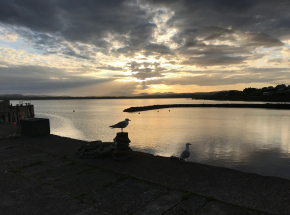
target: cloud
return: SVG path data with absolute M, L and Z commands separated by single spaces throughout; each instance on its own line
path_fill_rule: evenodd
M 122 71 L 124 69 L 121 67 L 117 67 L 106 65 L 100 67 L 96 67 L 97 69 L 104 70 L 118 71 Z
M 15 32 L 8 28 L 6 28 L 0 25 L 0 40 L 4 40 L 10 42 L 15 42 L 18 37 L 18 36 Z
M 192 57 L 189 59 L 182 62 L 181 63 L 181 64 L 186 65 L 193 65 L 205 67 L 208 66 L 212 66 L 227 65 L 240 64 L 244 63 L 247 58 L 245 57 L 233 57 L 218 55 L 216 56 L 196 57 Z
M 217 26 L 225 28 L 231 27 L 233 31 L 239 30 L 245 32 L 249 31 L 263 32 L 277 37 L 281 36 L 287 32 L 281 30 L 283 28 L 289 26 L 288 12 L 290 5 L 289 1 L 285 0 L 274 2 L 271 0 L 250 0 L 242 1 L 220 0 L 205 0 L 207 1 L 197 0 L 169 1 L 165 0 L 148 0 L 152 5 L 160 7 L 169 8 L 175 11 L 174 16 L 167 22 L 168 26 L 175 27 L 182 29 L 195 26 L 197 29 L 201 26 Z M 287 33 L 289 35 L 289 30 L 288 28 Z M 259 25 L 254 25 L 259 23 Z
M 272 37 L 271 36 L 264 33 L 247 33 L 246 35 L 245 33 L 246 41 L 248 46 L 253 46 L 257 47 L 261 46 L 265 47 L 282 46 L 284 45 L 280 40 Z
M 157 78 L 164 77 L 164 73 L 168 71 L 167 69 L 160 67 L 160 63 L 156 62 L 155 63 L 141 62 L 131 61 L 133 62 L 131 62 L 127 64 L 127 70 L 131 71 L 132 74 L 131 77 L 141 80 L 145 80 L 149 78 Z
M 104 1 L 100 0 L 74 1 L 65 0 L 29 1 L 14 0 L 10 1 L 0 0 L 0 56 L 1 74 L 11 86 L 15 84 L 21 78 L 25 79 L 21 86 L 25 90 L 38 88 L 48 92 L 50 86 L 53 91 L 97 85 L 105 87 L 101 82 L 116 84 L 115 80 L 128 82 L 133 80 L 138 82 L 130 85 L 130 94 L 142 81 L 141 88 L 150 91 L 150 83 L 164 83 L 173 85 L 191 82 L 199 86 L 215 86 L 219 84 L 240 84 L 268 82 L 280 80 L 289 73 L 278 68 L 289 66 L 289 48 L 286 41 L 290 39 L 289 1 L 255 0 L 236 1 L 228 0 L 114 0 Z M 278 69 L 272 72 L 276 77 L 267 70 L 269 66 Z M 264 72 L 257 72 L 256 68 L 263 68 Z M 239 74 L 230 72 L 226 70 L 236 70 Z M 7 89 L 9 85 L 2 85 Z M 212 67 L 219 70 L 214 71 Z
M 145 83 L 149 85 L 153 84 L 156 85 L 156 84 L 173 85 L 190 85 L 205 86 L 212 87 L 210 86 L 229 85 L 241 84 L 260 83 L 267 83 L 272 82 L 279 83 L 279 82 L 283 83 L 286 81 L 290 81 L 289 75 L 290 73 L 290 69 L 286 68 L 248 68 L 234 71 L 230 70 L 208 70 L 186 71 L 190 74 L 197 74 L 193 76 L 184 75 L 180 75 L 179 77 L 150 80 Z
M 267 60 L 267 62 L 274 65 L 283 66 L 283 65 L 286 66 L 290 66 L 290 59 L 278 58 L 273 58 L 275 59 L 271 59 Z
M 0 22 L 10 26 L 14 26 L 14 30 L 21 36 L 34 43 L 36 48 L 43 49 L 54 49 L 61 46 L 61 50 L 56 50 L 68 55 L 82 58 L 87 57 L 83 54 L 79 55 L 67 47 L 67 43 L 77 43 L 90 44 L 98 48 L 100 52 L 107 53 L 112 46 L 111 42 L 108 38 L 112 35 L 121 42 L 130 46 L 136 46 L 146 43 L 151 37 L 153 29 L 156 27 L 154 23 L 149 23 L 153 15 L 145 9 L 143 9 L 135 1 L 117 0 L 111 0 L 106 3 L 100 0 L 95 1 L 89 0 L 85 2 L 78 0 L 72 2 L 67 0 L 56 1 L 50 0 L 44 2 L 34 1 L 22 1 L 18 0 L 12 1 L 1 1 L 0 2 L 2 6 L 0 10 Z M 124 41 L 125 35 L 129 35 L 129 39 Z
M 14 67 L 6 68 L 0 67 L 0 77 L 1 75 L 0 84 L 0 90 L 9 93 L 25 93 L 38 92 L 36 93 L 62 92 L 68 89 L 77 88 L 110 81 L 115 80 L 111 78 L 103 79 L 93 79 L 90 77 L 84 77 L 79 75 L 67 73 L 62 70 L 54 68 L 43 67 L 37 66 L 22 66 L 20 67 Z
M 161 56 L 170 55 L 174 55 L 174 54 L 169 47 L 165 46 L 167 45 L 159 44 L 149 43 L 148 45 L 144 47 L 145 52 L 142 53 L 146 56 L 154 55 L 152 56 L 157 55 L 163 55 Z
M 215 75 L 205 75 L 193 77 L 188 77 L 169 79 L 165 79 L 161 81 L 157 80 L 153 80 L 147 81 L 147 84 L 155 84 L 176 85 L 189 85 L 206 86 L 213 87 L 211 86 L 228 85 L 240 84 L 261 83 L 266 83 L 275 80 L 279 80 L 279 78 L 274 78 L 276 79 L 270 78 L 262 78 L 254 77 L 246 75 L 239 76 L 228 78 L 226 78 L 218 74 L 213 74 Z
M 289 57 L 290 57 L 290 49 L 288 46 L 287 48 L 283 48 L 282 52 L 284 56 Z

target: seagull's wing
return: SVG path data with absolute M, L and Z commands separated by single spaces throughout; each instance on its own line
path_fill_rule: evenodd
M 114 125 L 113 125 L 109 127 L 116 128 L 125 128 L 127 125 L 125 121 L 122 121 Z
M 185 159 L 189 157 L 190 156 L 190 152 L 186 150 L 185 151 L 184 150 L 180 156 L 180 159 Z

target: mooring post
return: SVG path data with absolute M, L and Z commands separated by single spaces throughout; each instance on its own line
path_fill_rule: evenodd
M 118 132 L 115 138 L 114 139 L 115 144 L 116 142 L 116 146 L 115 150 L 112 155 L 113 159 L 118 160 L 125 160 L 129 159 L 132 155 L 132 151 L 130 147 L 129 148 L 129 143 L 131 142 L 129 138 L 128 137 L 128 133 L 126 132 Z

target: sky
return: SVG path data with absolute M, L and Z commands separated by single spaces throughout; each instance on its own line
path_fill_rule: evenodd
M 241 1 L 225 0 L 81 0 L 0 0 L 0 94 L 47 95 L 94 96 L 140 95 L 158 93 L 181 93 L 208 92 L 224 90 L 242 90 L 247 87 L 259 88 L 281 84 L 290 85 L 290 0 L 245 0 Z

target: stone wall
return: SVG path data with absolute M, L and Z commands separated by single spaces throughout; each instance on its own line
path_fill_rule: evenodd
M 20 116 L 24 119 L 30 118 L 34 118 L 35 114 L 34 113 L 34 105 L 28 104 L 30 105 L 21 106 L 23 105 L 17 106 L 10 106 L 8 101 L 8 108 L 4 109 L 0 109 L 0 121 L 9 123 L 16 122 L 18 121 Z M 5 107 L 7 107 L 6 105 Z
M 8 101 L 10 100 L 2 100 L 4 101 L 0 101 L 0 110 L 9 109 L 10 102 Z

